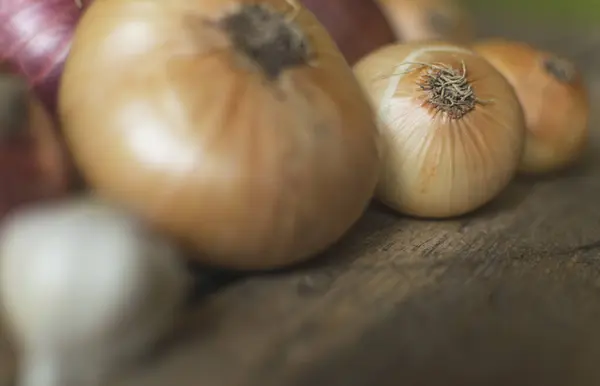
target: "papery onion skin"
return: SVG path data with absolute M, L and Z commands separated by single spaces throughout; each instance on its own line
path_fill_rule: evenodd
M 60 113 L 68 143 L 85 178 L 98 193 L 124 205 L 166 233 L 191 246 L 205 263 L 240 269 L 270 269 L 292 264 L 316 255 L 338 240 L 362 214 L 373 196 L 378 170 L 377 130 L 372 109 L 346 61 L 317 19 L 301 6 L 296 14 L 286 0 L 263 0 L 258 2 L 276 9 L 278 14 L 291 18 L 312 49 L 310 65 L 297 65 L 269 75 L 242 53 L 229 47 L 230 39 L 214 23 L 224 23 L 225 15 L 239 11 L 235 4 L 255 4 L 250 0 L 227 3 L 217 0 L 106 0 L 92 4 L 80 22 L 63 75 L 59 101 Z M 302 44 L 285 45 L 298 49 Z
M 499 39 L 490 39 L 473 45 L 474 49 L 483 56 L 499 70 L 514 88 L 523 108 L 526 118 L 527 134 L 524 152 L 519 171 L 524 174 L 538 174 L 556 172 L 574 164 L 585 150 L 589 135 L 589 103 L 588 94 L 584 80 L 575 66 L 554 54 L 534 47 L 526 43 Z M 567 70 L 569 79 L 562 80 L 553 74 L 546 68 L 546 64 L 553 62 Z
M 470 15 L 460 0 L 378 0 L 397 38 L 404 42 L 413 42 L 441 40 L 462 44 L 470 42 L 475 36 L 475 29 Z
M 386 17 L 380 8 L 376 0 L 302 0 L 302 2 L 317 18 L 326 28 L 346 58 L 350 65 L 372 51 L 382 46 L 396 41 L 396 37 Z
M 0 7 L 0 62 L 13 72 L 24 77 L 33 88 L 37 96 L 53 116 L 55 112 L 58 88 L 65 58 L 68 54 L 74 29 L 83 11 L 91 0 L 2 0 Z
M 517 99 L 510 85 L 489 63 L 471 50 L 445 42 L 389 45 L 372 53 L 357 63 L 353 70 L 378 112 L 382 146 L 382 167 L 376 195 L 382 202 L 399 212 L 419 217 L 440 218 L 457 216 L 473 211 L 495 198 L 508 184 L 514 176 L 522 151 L 524 139 L 524 117 Z M 466 69 L 466 77 L 478 99 L 484 101 L 459 119 L 451 119 L 445 112 L 437 112 L 427 102 L 427 92 L 419 90 L 418 79 L 428 68 L 417 63 L 448 65 L 462 74 L 463 62 Z
M 21 125 L 25 127 L 10 130 L 10 136 L 0 137 L 0 219 L 10 211 L 22 205 L 32 202 L 56 198 L 67 194 L 71 186 L 71 172 L 70 165 L 64 145 L 58 136 L 54 121 L 48 111 L 32 93 L 28 92 L 23 99 L 18 98 L 19 102 L 24 104 L 25 117 L 14 120 L 8 118 L 4 121 Z

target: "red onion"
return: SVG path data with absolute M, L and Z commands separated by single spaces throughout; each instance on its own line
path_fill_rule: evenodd
M 65 60 L 69 51 L 74 29 L 83 11 L 91 0 L 0 0 L 0 60 L 11 71 L 24 77 L 42 102 L 52 113 L 56 113 L 56 102 L 59 82 Z

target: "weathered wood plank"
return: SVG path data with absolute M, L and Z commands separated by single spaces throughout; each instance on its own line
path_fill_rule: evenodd
M 181 338 L 151 362 L 115 382 L 114 386 L 200 386 L 291 386 L 502 385 L 556 385 L 583 386 L 600 384 L 600 367 L 595 363 L 600 353 L 600 295 L 600 126 L 595 126 L 591 150 L 582 165 L 562 175 L 540 180 L 517 179 L 500 199 L 479 212 L 453 221 L 418 221 L 397 216 L 375 205 L 351 233 L 321 260 L 289 272 L 247 278 L 210 297 L 190 311 L 187 329 L 181 330 Z M 590 83 L 594 84 L 593 103 L 600 101 L 600 74 L 593 73 L 593 66 L 585 66 Z M 505 34 L 544 45 L 544 32 L 535 37 L 514 27 Z M 489 23 L 489 35 L 502 33 L 502 26 Z M 562 46 L 562 53 L 569 53 L 572 47 Z

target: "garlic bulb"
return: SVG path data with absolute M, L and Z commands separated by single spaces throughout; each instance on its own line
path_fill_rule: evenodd
M 19 386 L 86 386 L 99 385 L 123 364 L 136 359 L 169 330 L 183 304 L 189 278 L 174 249 L 158 236 L 150 233 L 134 218 L 105 203 L 84 198 L 76 198 L 53 203 L 47 202 L 25 207 L 8 218 L 0 233 L 0 297 L 3 307 L 3 316 L 21 353 Z
M 448 43 L 439 42 L 391 45 L 375 51 L 357 63 L 353 70 L 377 110 L 382 140 L 382 167 L 376 195 L 380 200 L 397 211 L 420 217 L 447 217 L 460 215 L 478 208 L 491 200 L 505 188 L 515 173 L 523 148 L 525 132 L 523 112 L 511 86 L 487 61 L 469 49 Z

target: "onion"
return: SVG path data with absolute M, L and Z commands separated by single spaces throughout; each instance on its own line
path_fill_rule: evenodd
M 396 39 L 393 31 L 376 0 L 302 0 L 301 2 L 311 11 L 326 28 L 348 61 L 351 65 L 368 53 L 386 44 L 393 43 Z
M 406 42 L 417 41 L 442 40 L 458 43 L 466 43 L 474 38 L 474 27 L 470 16 L 457 0 L 378 0 L 398 39 Z
M 492 39 L 475 44 L 474 48 L 500 71 L 513 86 L 522 105 L 526 117 L 527 133 L 524 153 L 519 170 L 524 173 L 531 174 L 554 172 L 565 168 L 579 159 L 588 141 L 589 100 L 585 85 L 579 72 L 573 63 L 552 53 L 541 50 L 524 43 L 498 39 Z
M 4 63 L 11 71 L 21 75 L 33 86 L 36 94 L 51 114 L 55 114 L 57 92 L 64 61 L 68 53 L 74 29 L 84 8 L 92 0 L 49 0 L 37 1 L 15 0 L 2 0 L 0 11 L 0 62 Z
M 0 139 L 0 218 L 13 208 L 29 202 L 53 198 L 66 194 L 71 186 L 71 171 L 68 155 L 55 127 L 55 122 L 42 104 L 27 88 L 23 79 L 0 74 L 0 124 L 2 135 Z
M 92 4 L 79 23 L 61 84 L 59 110 L 66 138 L 84 177 L 96 191 L 128 208 L 193 249 L 205 263 L 241 269 L 269 269 L 291 264 L 312 257 L 338 240 L 357 221 L 369 203 L 376 185 L 378 165 L 377 132 L 373 111 L 347 63 L 324 28 L 304 7 L 285 0 L 240 1 L 196 0 L 105 0 Z
M 170 329 L 183 305 L 191 281 L 179 258 L 178 252 L 167 242 L 147 229 L 140 221 L 110 205 L 91 198 L 80 197 L 53 202 L 37 203 L 17 211 L 5 221 L 0 232 L 0 294 L 3 316 L 13 341 L 21 353 L 19 386 L 51 386 L 104 384 L 101 380 L 147 352 Z
M 490 201 L 505 188 L 515 173 L 524 143 L 524 122 L 523 113 L 511 86 L 487 61 L 467 48 L 443 42 L 433 44 L 417 43 L 387 46 L 372 53 L 357 63 L 355 73 L 379 113 L 383 157 L 379 183 L 376 194 L 383 203 L 400 212 L 419 217 L 447 217 L 460 215 L 473 210 Z

